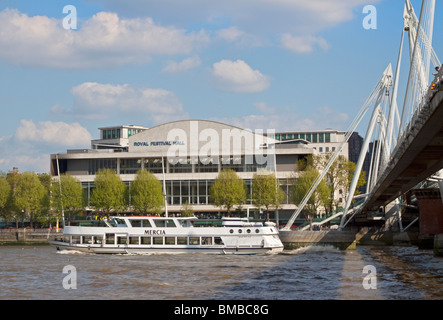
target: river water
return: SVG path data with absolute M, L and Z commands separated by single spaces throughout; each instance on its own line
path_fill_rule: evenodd
M 196 254 L 120 255 L 101 255 L 71 252 L 57 252 L 51 246 L 33 247 L 12 247 L 0 247 L 0 300 L 11 299 L 41 299 L 46 300 L 71 299 L 92 300 L 96 299 L 197 300 L 304 300 L 308 299 L 335 300 L 390 300 L 394 299 L 427 300 L 443 300 L 443 258 L 434 257 L 431 250 L 420 250 L 415 247 L 359 247 L 355 250 L 341 251 L 332 247 L 308 247 L 273 255 L 232 256 Z M 365 266 L 370 266 L 368 271 L 363 272 Z

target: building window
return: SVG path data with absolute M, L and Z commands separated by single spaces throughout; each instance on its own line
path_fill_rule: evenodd
M 99 171 L 104 169 L 108 169 L 116 171 L 117 167 L 117 160 L 115 159 L 90 159 L 89 162 L 89 173 L 90 175 L 94 175 Z
M 312 136 L 312 141 L 313 143 L 317 143 L 318 142 L 318 138 L 316 137 L 318 137 L 317 133 L 313 133 Z
M 145 159 L 144 162 L 144 168 L 152 173 L 161 173 L 163 172 L 162 159 L 160 158 L 151 158 L 149 159 Z
M 310 142 L 312 142 L 311 138 L 311 134 L 309 133 L 307 133 L 306 136 L 306 140 Z
M 330 143 L 331 142 L 331 138 L 330 133 L 325 133 L 325 142 Z
M 184 159 L 178 159 L 178 161 L 173 161 L 176 163 L 170 163 L 169 166 L 169 173 L 191 173 L 192 171 L 192 165 L 191 160 L 190 158 L 186 158 Z
M 319 133 L 319 141 L 320 143 L 324 143 L 325 142 L 324 139 L 324 133 Z
M 141 159 L 121 159 L 120 162 L 120 174 L 134 174 L 141 169 Z
M 218 172 L 218 157 L 213 157 L 215 158 L 209 157 L 205 158 L 200 158 L 198 163 L 195 167 L 195 172 Z
M 329 147 L 326 147 L 326 152 L 329 152 Z
M 319 147 L 319 151 L 320 153 L 323 152 L 323 148 L 321 147 Z

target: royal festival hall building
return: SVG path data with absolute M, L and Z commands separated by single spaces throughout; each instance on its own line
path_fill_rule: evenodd
M 233 169 L 247 184 L 248 202 L 242 206 L 242 211 L 252 210 L 258 214 L 251 201 L 252 190 L 251 185 L 254 173 L 265 170 L 274 172 L 280 181 L 281 186 L 286 195 L 284 203 L 279 210 L 279 217 L 283 219 L 290 216 L 296 208 L 291 202 L 289 194 L 294 176 L 295 166 L 298 160 L 312 154 L 333 151 L 342 143 L 345 133 L 332 130 L 309 132 L 299 132 L 251 131 L 214 121 L 198 120 L 184 120 L 164 124 L 150 128 L 130 125 L 100 128 L 100 138 L 91 142 L 91 149 L 69 150 L 65 153 L 51 154 L 51 176 L 67 173 L 80 180 L 87 196 L 88 205 L 94 185 L 95 174 L 102 169 L 113 169 L 129 187 L 134 179 L 138 170 L 143 169 L 151 171 L 165 185 L 168 213 L 179 213 L 186 202 L 191 205 L 197 215 L 212 215 L 223 210 L 213 205 L 209 193 L 210 187 L 222 169 Z M 348 159 L 348 147 L 346 143 L 341 152 Z

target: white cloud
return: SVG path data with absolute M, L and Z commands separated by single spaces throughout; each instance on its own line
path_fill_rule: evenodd
M 201 65 L 201 60 L 198 55 L 194 55 L 194 56 L 187 58 L 180 62 L 171 61 L 163 68 L 162 72 L 167 73 L 182 73 L 194 68 L 195 68 Z
M 83 22 L 78 30 L 65 30 L 60 20 L 43 16 L 29 16 L 13 9 L 6 9 L 0 12 L 0 47 L 9 49 L 0 51 L 0 58 L 14 64 L 21 65 L 57 68 L 89 68 L 116 67 L 131 64 L 139 64 L 149 62 L 154 55 L 188 54 L 201 45 L 207 43 L 208 37 L 203 31 L 188 33 L 184 30 L 173 27 L 167 27 L 156 25 L 151 18 L 139 19 L 141 18 L 127 19 L 120 18 L 116 13 L 100 12 Z
M 232 42 L 237 41 L 237 40 L 245 35 L 245 32 L 241 31 L 238 27 L 232 26 L 234 27 L 231 27 L 219 30 L 217 33 L 219 37 L 229 42 Z
M 112 116 L 119 115 L 121 118 L 126 116 L 132 118 L 136 115 L 139 119 L 145 117 L 147 123 L 153 121 L 156 125 L 162 121 L 183 119 L 188 117 L 180 101 L 174 93 L 163 89 L 151 88 L 134 88 L 127 84 L 122 85 L 104 84 L 93 82 L 86 82 L 72 88 L 71 92 L 74 97 L 74 103 L 71 109 L 67 109 L 59 106 L 54 106 L 51 111 L 56 114 L 72 116 L 79 118 L 90 119 L 106 119 Z
M 346 126 L 350 119 L 347 114 L 338 112 L 329 107 L 322 107 L 316 108 L 313 114 L 303 115 L 288 108 L 269 107 L 266 103 L 261 102 L 254 105 L 261 112 L 237 118 L 212 119 L 222 122 L 234 125 L 243 128 L 249 128 L 253 130 L 260 129 L 264 130 L 289 131 L 301 131 L 322 130 L 328 128 L 333 128 L 337 130 L 347 130 Z
M 34 122 L 33 120 L 22 119 L 13 136 L 0 137 L 0 171 L 8 171 L 17 166 L 22 171 L 26 171 L 49 172 L 49 154 L 64 151 L 59 149 L 74 148 L 89 148 L 91 137 L 90 133 L 78 123 L 53 122 L 51 121 Z
M 287 33 L 282 35 L 281 40 L 283 47 L 291 51 L 296 53 L 307 54 L 312 53 L 316 47 L 320 47 L 322 50 L 327 51 L 330 47 L 326 40 L 322 37 L 308 36 L 294 36 Z
M 253 70 L 249 65 L 242 60 L 233 61 L 229 60 L 222 60 L 213 64 L 212 75 L 218 88 L 224 91 L 243 93 L 252 93 L 264 91 L 270 86 L 270 79 L 257 70 Z
M 33 121 L 23 119 L 20 126 L 16 129 L 15 138 L 19 141 L 38 143 L 58 144 L 57 145 L 70 147 L 75 146 L 89 144 L 91 139 L 90 133 L 78 123 L 74 123 L 70 124 L 63 122 L 42 121 L 37 124 Z
M 288 33 L 303 35 L 316 34 L 326 29 L 352 19 L 360 6 L 377 3 L 381 0 L 342 0 L 338 1 L 324 0 L 228 0 L 221 1 L 181 0 L 151 0 L 147 1 L 133 0 L 89 0 L 93 2 L 98 2 L 111 10 L 122 12 L 126 15 L 138 15 L 143 14 L 151 16 L 162 16 L 163 21 L 186 26 L 196 21 L 216 26 L 223 25 L 223 22 L 229 21 L 231 25 L 249 34 L 254 34 L 258 36 Z

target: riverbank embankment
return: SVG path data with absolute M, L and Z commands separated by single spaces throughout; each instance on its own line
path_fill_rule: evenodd
M 336 230 L 312 231 L 280 231 L 280 238 L 285 246 L 285 249 L 294 249 L 311 245 L 331 245 L 342 250 L 355 250 L 357 246 L 392 246 L 390 245 L 404 246 L 417 245 L 419 242 L 418 232 L 398 232 L 374 230 L 368 228 L 364 228 L 359 231 L 354 231 L 346 230 L 342 231 Z
M 14 230 L 0 230 L 0 245 L 49 245 L 48 240 L 52 240 L 59 237 L 63 236 L 62 232 L 58 232 L 45 230 L 37 230 L 19 229 Z

